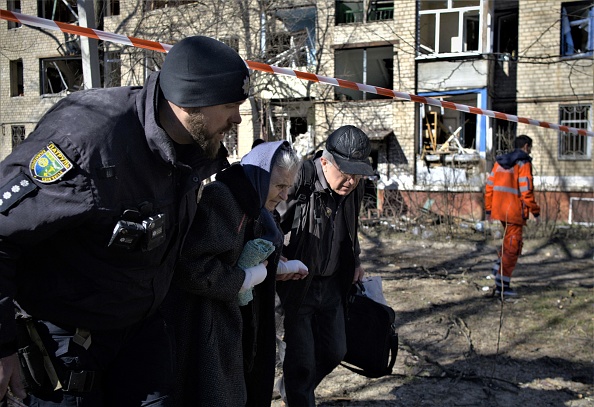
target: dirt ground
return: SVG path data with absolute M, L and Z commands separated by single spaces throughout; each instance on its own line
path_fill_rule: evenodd
M 489 278 L 500 240 L 476 233 L 465 238 L 433 237 L 429 240 L 403 233 L 379 236 L 370 229 L 362 229 L 363 265 L 369 274 L 382 276 L 384 295 L 397 314 L 396 321 L 400 341 L 399 351 L 392 375 L 377 379 L 369 379 L 339 367 L 321 383 L 316 392 L 318 406 L 400 406 L 404 407 L 427 406 L 594 406 L 594 240 L 591 232 L 585 238 L 527 239 L 511 285 L 521 296 L 504 303 L 492 296 L 493 280 Z M 274 407 L 283 406 L 278 396 L 273 402 Z

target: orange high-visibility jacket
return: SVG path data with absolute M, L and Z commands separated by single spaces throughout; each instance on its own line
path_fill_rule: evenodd
M 531 158 L 524 151 L 517 149 L 514 152 L 498 157 L 486 183 L 485 200 L 485 209 L 487 214 L 491 214 L 492 219 L 514 224 L 525 225 L 530 212 L 537 218 L 540 214 L 540 207 L 534 200 Z

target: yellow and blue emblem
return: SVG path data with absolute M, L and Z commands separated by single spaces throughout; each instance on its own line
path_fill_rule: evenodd
M 62 151 L 51 141 L 46 147 L 34 156 L 29 165 L 30 172 L 32 177 L 42 183 L 50 183 L 58 180 L 74 167 L 73 165 L 68 159 Z

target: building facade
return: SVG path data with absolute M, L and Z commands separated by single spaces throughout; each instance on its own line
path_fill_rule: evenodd
M 234 2 L 173 0 L 95 0 L 96 28 L 115 33 L 171 44 L 188 35 L 208 35 L 228 43 L 247 60 L 314 74 L 441 100 L 580 128 L 593 129 L 594 71 L 593 57 L 594 1 L 528 0 L 296 0 L 292 1 L 240 0 Z M 533 152 L 537 197 L 543 204 L 544 216 L 557 222 L 594 223 L 594 163 L 592 159 L 592 137 L 562 133 L 546 128 L 494 119 L 462 109 L 454 110 L 384 97 L 371 92 L 301 80 L 292 76 L 253 71 L 252 96 L 242 107 L 243 122 L 224 140 L 233 161 L 248 152 L 255 137 L 268 140 L 289 139 L 305 157 L 320 148 L 329 133 L 344 123 L 363 127 L 373 141 L 372 161 L 378 178 L 369 184 L 369 216 L 392 215 L 417 210 L 475 220 L 483 217 L 482 190 L 495 156 L 509 150 L 516 135 L 526 134 L 534 139 Z M 4 21 L 0 34 L 0 158 L 9 153 L 33 128 L 45 111 L 66 94 L 84 88 L 80 40 L 72 36 Z M 165 54 L 104 41 L 99 43 L 98 67 L 102 86 L 141 85 L 150 73 L 159 69 Z M 36 2 L 7 0 L 7 10 L 74 24 L 80 21 L 76 1 L 41 0 Z

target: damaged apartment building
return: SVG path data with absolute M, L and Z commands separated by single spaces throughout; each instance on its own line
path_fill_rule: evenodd
M 507 121 L 473 113 L 471 107 L 592 130 L 594 73 L 593 61 L 594 1 L 530 0 L 238 0 L 234 1 L 144 0 L 95 0 L 93 14 L 97 28 L 110 32 L 171 44 L 188 35 L 209 35 L 235 48 L 244 59 L 281 68 L 282 74 L 253 70 L 251 96 L 241 109 L 243 120 L 224 140 L 233 161 L 248 152 L 254 139 L 289 140 L 305 158 L 323 146 L 327 134 L 342 125 L 351 124 L 362 128 L 372 138 L 372 162 L 377 176 L 368 182 L 367 217 L 388 217 L 419 210 L 477 220 L 483 219 L 483 186 L 497 154 L 511 150 L 515 136 L 523 133 L 533 138 L 535 188 L 546 218 L 558 222 L 594 224 L 594 166 L 592 158 L 592 137 L 554 131 L 546 128 Z M 0 34 L 0 124 L 2 128 L 1 157 L 9 153 L 33 128 L 40 116 L 59 98 L 85 87 L 81 39 L 58 32 L 27 28 L 6 20 Z M 164 53 L 100 41 L 97 50 L 98 86 L 141 85 L 147 76 L 161 66 Z M 8 10 L 78 25 L 80 8 L 75 0 L 6 1 Z M 454 110 L 381 96 L 371 91 L 375 86 L 470 107 Z M 294 70 L 361 84 L 357 88 L 334 86 L 295 78 Z

